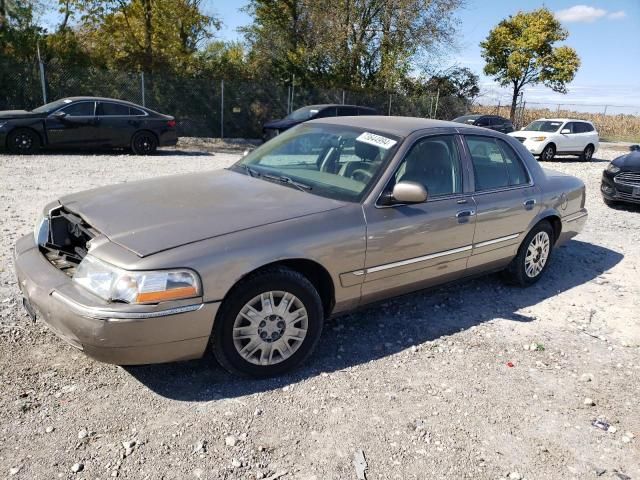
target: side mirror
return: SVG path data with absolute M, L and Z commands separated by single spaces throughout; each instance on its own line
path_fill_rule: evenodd
M 65 112 L 61 111 L 57 111 L 52 114 L 51 113 L 51 117 L 61 120 L 67 116 L 67 115 Z
M 422 203 L 426 201 L 428 197 L 428 193 L 425 187 L 420 183 L 409 181 L 401 181 L 396 184 L 393 189 L 392 195 L 394 203 L 402 203 L 409 204 Z
M 521 127 L 520 129 L 521 131 L 525 130 L 525 127 Z
M 570 129 L 564 128 L 566 129 L 562 129 L 560 133 L 563 134 L 569 134 L 571 133 Z

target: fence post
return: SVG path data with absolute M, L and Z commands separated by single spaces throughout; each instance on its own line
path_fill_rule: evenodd
M 291 95 L 291 111 L 295 110 L 294 109 L 294 103 L 295 85 L 295 74 L 292 74 L 292 78 Z
M 287 91 L 287 115 L 291 113 L 291 87 L 289 84 Z
M 606 117 L 608 105 L 606 105 L 605 104 L 604 109 L 603 115 L 605 115 Z
M 389 94 L 389 101 L 388 112 L 388 116 L 391 116 L 391 110 L 392 98 L 392 94 Z
M 224 79 L 221 79 L 221 92 L 220 119 L 220 138 L 223 139 L 224 137 Z
M 433 119 L 437 117 L 437 113 L 439 98 L 439 87 L 437 90 L 437 94 L 435 104 Z
M 45 77 L 44 65 L 41 59 L 39 44 L 39 42 L 37 42 L 37 55 L 38 59 L 39 67 L 40 78 L 42 91 L 43 101 L 44 104 L 47 104 L 46 84 Z
M 142 106 L 145 107 L 146 107 L 146 97 L 145 88 L 144 71 L 142 71 L 141 74 L 141 92 Z
M 496 114 L 497 115 L 499 116 L 500 115 L 501 101 L 499 100 L 498 102 Z
M 345 92 L 343 89 L 342 94 L 342 105 L 346 104 L 345 103 Z

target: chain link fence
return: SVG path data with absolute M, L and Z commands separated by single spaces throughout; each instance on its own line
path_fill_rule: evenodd
M 305 105 L 329 103 L 342 104 L 355 104 L 375 108 L 380 114 L 449 119 L 465 114 L 468 110 L 466 100 L 455 97 L 441 97 L 436 91 L 431 95 L 412 97 L 390 92 L 310 88 L 288 85 L 267 77 L 259 81 L 237 80 L 225 80 L 200 76 L 190 77 L 158 72 L 152 74 L 132 73 L 88 67 L 71 67 L 55 63 L 11 64 L 5 61 L 0 67 L 0 110 L 29 109 L 60 98 L 75 96 L 99 96 L 127 100 L 176 117 L 180 136 L 240 138 L 261 138 L 262 126 L 266 121 L 284 117 L 292 111 Z
M 148 74 L 126 72 L 89 67 L 68 66 L 59 64 L 18 63 L 0 59 L 0 110 L 30 109 L 49 101 L 71 96 L 100 96 L 127 100 L 176 117 L 180 136 L 199 137 L 258 138 L 262 137 L 262 126 L 266 121 L 283 117 L 292 111 L 305 105 L 329 103 L 342 104 L 355 104 L 374 108 L 382 115 L 398 115 L 449 120 L 468 113 L 496 114 L 509 118 L 510 106 L 505 104 L 470 104 L 464 99 L 448 96 L 440 96 L 439 92 L 418 96 L 409 96 L 391 92 L 365 90 L 355 91 L 294 86 L 269 78 L 257 81 L 241 80 L 223 80 L 214 77 L 184 76 L 159 72 Z M 519 128 L 538 118 L 547 117 L 567 117 L 591 120 L 603 138 L 615 140 L 640 141 L 640 108 L 600 105 L 544 104 L 520 100 L 516 111 L 515 126 Z

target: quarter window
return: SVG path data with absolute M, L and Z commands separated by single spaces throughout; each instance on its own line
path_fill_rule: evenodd
M 69 116 L 73 117 L 86 116 L 93 116 L 94 114 L 95 102 L 80 102 L 68 106 L 60 110 Z
M 416 182 L 425 186 L 430 197 L 462 193 L 462 179 L 459 156 L 455 138 L 450 135 L 423 138 L 415 143 L 398 169 L 395 176 L 395 182 L 406 181 Z
M 529 183 L 529 178 L 523 164 L 512 148 L 504 140 L 485 137 L 473 136 L 467 136 L 466 141 L 471 155 L 474 171 L 476 191 L 480 191 L 526 184 Z

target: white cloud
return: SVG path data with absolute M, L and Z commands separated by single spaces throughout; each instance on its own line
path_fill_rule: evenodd
M 607 16 L 609 19 L 616 20 L 625 18 L 627 15 L 625 11 L 621 10 L 618 11 L 609 13 Z
M 607 15 L 607 11 L 603 9 L 593 7 L 584 5 L 576 5 L 566 9 L 557 11 L 555 15 L 559 20 L 567 23 L 571 22 L 590 23 Z M 617 15 L 620 12 L 616 12 Z

